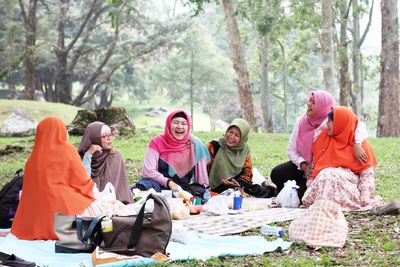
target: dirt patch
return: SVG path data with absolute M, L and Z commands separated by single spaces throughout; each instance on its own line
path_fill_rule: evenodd
M 10 154 L 23 152 L 25 149 L 26 148 L 22 146 L 12 145 L 7 145 L 5 148 L 1 149 L 0 150 L 0 156 L 8 155 Z

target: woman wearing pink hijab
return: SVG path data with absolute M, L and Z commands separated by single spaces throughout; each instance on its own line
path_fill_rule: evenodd
M 290 137 L 287 151 L 290 161 L 279 165 L 273 168 L 270 175 L 271 179 L 277 186 L 278 192 L 282 190 L 286 181 L 294 179 L 299 187 L 298 192 L 300 200 L 305 193 L 307 179 L 310 179 L 313 170 L 312 161 L 312 155 L 311 148 L 313 143 L 326 126 L 327 117 L 328 113 L 332 111 L 332 107 L 336 104 L 334 98 L 329 92 L 321 90 L 311 91 L 308 96 L 307 107 L 306 113 L 298 118 Z M 361 144 L 368 136 L 365 124 L 359 121 L 355 134 L 355 139 L 354 154 L 357 161 L 362 162 L 367 161 L 367 156 L 361 147 Z
M 191 123 L 189 114 L 183 110 L 175 110 L 167 117 L 165 125 L 164 133 L 153 138 L 150 142 L 143 161 L 142 172 L 143 177 L 135 186 L 141 190 L 147 190 L 152 188 L 159 192 L 164 189 L 169 189 L 173 191 L 178 191 L 179 185 L 183 190 L 188 190 L 190 184 L 194 182 L 205 187 L 208 185 L 207 163 L 210 157 L 208 150 L 202 141 L 191 134 L 190 127 Z

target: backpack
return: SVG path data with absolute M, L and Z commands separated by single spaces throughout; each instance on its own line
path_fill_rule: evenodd
M 12 223 L 12 219 L 14 218 L 19 202 L 19 193 L 22 189 L 23 177 L 23 170 L 19 169 L 15 174 L 13 179 L 9 182 L 1 189 L 0 194 L 0 228 L 11 228 Z

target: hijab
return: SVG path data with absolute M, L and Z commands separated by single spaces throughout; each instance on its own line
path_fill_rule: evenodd
M 362 164 L 356 161 L 354 154 L 354 136 L 358 123 L 358 118 L 349 108 L 339 106 L 333 108 L 333 136 L 328 135 L 328 129 L 324 129 L 313 144 L 312 149 L 314 160 L 314 165 L 313 178 L 315 178 L 322 169 L 329 167 L 338 167 L 349 168 L 353 173 L 358 173 L 377 164 L 376 158 L 371 147 L 367 141 L 362 142 L 362 147 L 368 157 L 367 161 Z
M 247 143 L 250 128 L 248 123 L 245 119 L 237 118 L 232 121 L 225 132 L 228 132 L 230 128 L 235 127 L 239 129 L 241 134 L 239 144 L 233 147 L 227 146 L 226 141 L 226 134 L 222 137 L 218 139 L 218 141 L 220 148 L 214 158 L 210 171 L 209 176 L 209 180 L 211 188 L 215 188 L 220 184 L 223 179 L 231 178 L 236 176 L 240 173 L 243 168 L 247 156 L 250 152 L 250 149 Z
M 54 232 L 54 214 L 58 212 L 67 215 L 75 215 L 80 214 L 94 201 L 93 194 L 93 189 L 94 183 L 87 175 L 75 147 L 67 142 L 68 136 L 65 124 L 57 117 L 51 116 L 45 118 L 38 124 L 33 149 L 25 165 L 24 178 L 21 199 L 12 225 L 11 232 L 20 239 L 33 240 L 37 239 L 46 240 L 55 240 L 57 237 Z
M 192 170 L 195 165 L 204 157 L 209 158 L 208 151 L 198 138 L 191 136 L 191 122 L 189 114 L 185 110 L 178 109 L 169 114 L 165 123 L 164 133 L 153 138 L 149 144 L 149 148 L 155 151 L 163 161 L 169 165 L 169 174 L 172 176 L 176 175 L 181 178 L 185 176 L 188 172 Z M 174 138 L 170 131 L 170 126 L 173 118 L 178 117 L 182 117 L 182 114 L 187 121 L 188 129 L 182 140 L 178 140 Z
M 301 118 L 299 122 L 298 137 L 297 135 L 296 148 L 297 150 L 304 159 L 309 163 L 311 163 L 312 159 L 311 147 L 313 142 L 313 138 L 315 129 L 317 129 L 324 120 L 329 112 L 334 105 L 335 101 L 333 97 L 329 92 L 321 90 L 311 91 L 308 96 L 308 100 L 309 99 L 314 96 L 315 104 L 315 108 L 316 112 L 311 116 L 304 114 Z
M 120 153 L 113 148 L 111 149 L 103 149 L 102 152 L 96 152 L 92 155 L 91 168 L 91 177 L 97 185 L 101 192 L 109 181 L 114 185 L 117 199 L 125 203 L 133 203 L 133 195 L 128 185 L 124 162 Z M 109 128 L 105 123 L 96 121 L 89 124 L 86 128 L 80 144 L 78 148 L 78 152 L 82 158 L 91 145 L 94 144 L 101 146 L 101 139 L 102 129 Z

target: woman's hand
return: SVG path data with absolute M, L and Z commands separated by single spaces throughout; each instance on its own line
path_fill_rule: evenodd
M 312 177 L 313 169 L 312 165 L 311 165 L 304 161 L 300 164 L 300 168 L 302 169 L 304 173 L 304 177 L 307 179 L 311 179 Z
M 240 184 L 233 178 L 227 178 L 229 179 L 224 179 L 222 180 L 222 184 L 223 184 L 229 187 L 240 187 Z
M 179 191 L 179 187 L 176 183 L 171 180 L 168 182 L 168 186 L 172 191 L 177 192 Z
M 88 152 L 92 155 L 97 151 L 99 151 L 101 153 L 103 149 L 102 147 L 98 145 L 92 144 L 87 151 Z
M 362 164 L 367 161 L 368 158 L 367 155 L 363 149 L 361 145 L 356 143 L 354 146 L 354 155 L 357 161 L 361 164 Z
M 370 200 L 370 193 L 367 191 L 362 191 L 360 195 L 360 199 L 362 207 L 363 206 L 367 206 L 369 204 Z

